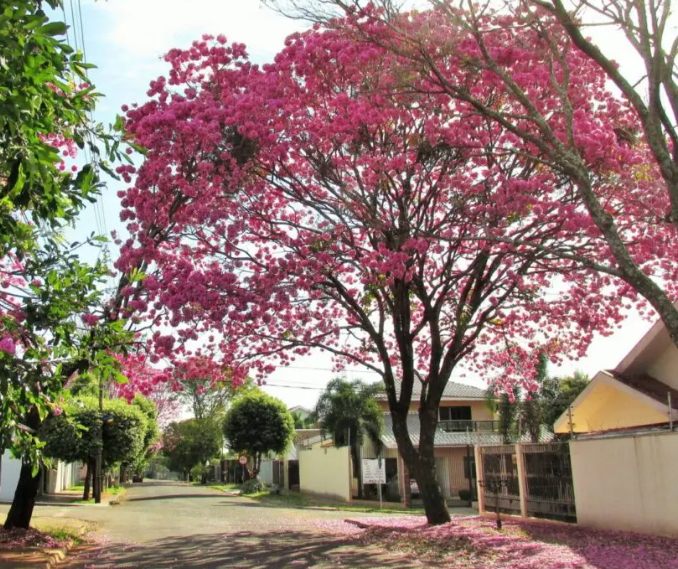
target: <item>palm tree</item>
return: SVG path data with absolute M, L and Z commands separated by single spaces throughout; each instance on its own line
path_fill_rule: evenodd
M 382 447 L 381 438 L 383 426 L 383 415 L 374 395 L 382 390 L 382 386 L 378 384 L 366 384 L 358 380 L 350 382 L 337 377 L 329 383 L 320 397 L 316 407 L 316 414 L 323 433 L 332 437 L 336 447 L 350 446 L 353 462 L 353 475 L 358 478 L 359 497 L 363 496 L 358 450 L 366 436 L 372 441 L 379 455 Z

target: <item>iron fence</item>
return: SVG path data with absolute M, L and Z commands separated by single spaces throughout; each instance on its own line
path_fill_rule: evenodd
M 547 444 L 526 444 L 522 446 L 525 469 L 525 485 L 528 516 L 543 517 L 568 521 L 576 522 L 576 513 L 569 443 L 549 443 Z
M 520 513 L 520 496 L 516 449 L 514 445 L 500 445 L 496 446 L 484 446 L 479 448 L 482 460 L 484 489 L 486 496 L 485 504 L 488 511 L 496 512 L 498 506 L 500 512 L 509 513 Z

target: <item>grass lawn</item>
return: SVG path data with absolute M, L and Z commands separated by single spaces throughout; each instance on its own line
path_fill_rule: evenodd
M 125 487 L 121 486 L 116 487 L 111 487 L 105 490 L 102 495 L 102 498 L 107 497 L 114 496 L 118 496 L 122 494 L 126 491 Z M 79 500 L 74 503 L 87 504 L 94 504 L 94 498 L 90 498 L 89 500 Z M 73 487 L 68 490 L 77 489 L 78 487 Z M 80 490 L 84 490 L 84 487 L 80 487 Z
M 387 514 L 418 514 L 423 513 L 423 509 L 388 509 L 388 503 L 384 503 L 384 509 L 375 508 L 374 506 L 364 506 L 354 502 L 350 504 L 339 502 L 318 501 L 296 492 L 285 493 L 280 495 L 267 491 L 244 495 L 247 497 L 270 506 L 293 508 L 331 508 L 343 511 L 372 513 L 377 512 Z
M 349 534 L 360 544 L 373 544 L 411 559 L 417 559 L 435 566 L 456 569 L 678 569 L 678 539 L 622 532 L 595 530 L 575 525 L 535 520 L 504 520 L 504 528 L 498 532 L 493 519 L 475 516 L 455 518 L 448 524 L 440 526 L 428 526 L 422 517 L 392 517 L 363 519 L 353 522 L 361 526 L 350 529 L 344 521 L 338 531 Z
M 230 484 L 212 484 L 208 485 L 209 488 L 221 491 L 228 492 L 235 491 L 239 490 L 239 485 L 232 483 L 228 483 Z

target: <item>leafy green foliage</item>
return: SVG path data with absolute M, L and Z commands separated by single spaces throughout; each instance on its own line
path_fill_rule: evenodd
M 103 303 L 102 286 L 109 270 L 99 262 L 93 267 L 82 263 L 78 257 L 78 247 L 68 247 L 49 234 L 40 240 L 40 248 L 24 258 L 21 270 L 22 283 L 13 285 L 12 292 L 16 304 L 0 316 L 0 327 L 4 333 L 22 339 L 21 349 L 13 353 L 0 352 L 0 422 L 3 426 L 0 448 L 12 447 L 14 453 L 37 461 L 41 444 L 33 432 L 51 411 L 55 410 L 65 382 L 73 374 L 85 371 L 96 365 L 96 373 L 108 375 L 118 373 L 119 363 L 107 352 L 110 347 L 129 342 L 131 336 L 124 328 L 124 323 L 102 320 L 94 329 L 85 326 L 78 320 L 80 315 L 98 310 Z M 6 300 L 3 296 L 0 300 L 0 309 Z
M 223 438 L 218 422 L 209 419 L 191 419 L 180 422 L 172 423 L 168 426 L 163 435 L 163 454 L 169 458 L 168 466 L 171 471 L 185 473 L 190 472 L 193 467 L 199 464 L 203 464 L 220 453 L 223 443 Z
M 240 489 L 240 494 L 243 495 L 255 494 L 257 493 L 266 491 L 267 487 L 265 483 L 257 478 L 252 478 L 244 482 Z
M 228 445 L 233 452 L 246 454 L 254 460 L 252 476 L 257 476 L 260 466 L 261 458 L 271 453 L 278 455 L 286 451 L 294 436 L 294 421 L 285 404 L 281 401 L 258 390 L 254 390 L 235 400 L 224 421 L 224 432 Z
M 368 436 L 379 450 L 381 444 L 380 439 L 383 426 L 383 414 L 374 396 L 383 388 L 380 384 L 369 385 L 359 381 L 350 382 L 337 378 L 330 382 L 320 397 L 316 407 L 316 414 L 323 432 L 333 437 L 336 446 L 350 446 L 355 449 L 362 444 L 364 436 Z
M 300 411 L 292 411 L 291 413 L 294 423 L 295 429 L 311 429 L 316 427 L 317 421 L 314 414 L 306 416 Z
M 45 443 L 43 451 L 47 456 L 67 461 L 79 460 L 85 462 L 95 458 L 99 449 L 103 448 L 104 467 L 109 467 L 121 462 L 132 461 L 144 451 L 145 438 L 149 430 L 149 419 L 139 407 L 120 399 L 112 400 L 104 400 L 104 411 L 100 413 L 98 399 L 85 397 L 79 400 L 71 400 L 64 407 L 64 411 L 61 415 L 49 417 L 42 426 L 40 436 Z
M 178 399 L 190 405 L 195 418 L 200 419 L 223 416 L 229 404 L 235 397 L 246 393 L 255 387 L 253 382 L 250 378 L 243 384 L 235 385 L 229 380 L 212 383 L 209 378 L 202 379 L 198 378 L 178 379 L 183 389 L 177 392 Z
M 98 166 L 108 167 L 97 159 L 102 154 L 95 141 L 103 142 L 108 159 L 126 159 L 119 149 L 120 141 L 105 132 L 103 127 L 91 125 L 90 115 L 99 97 L 86 75 L 92 65 L 84 62 L 82 53 L 74 51 L 66 41 L 67 26 L 62 22 L 50 21 L 42 9 L 41 3 L 34 0 L 3 0 L 0 4 L 0 256 L 4 256 L 10 248 L 30 249 L 32 242 L 29 225 L 15 213 L 19 210 L 26 213 L 37 224 L 45 222 L 54 227 L 73 219 L 86 203 L 93 200 L 101 186 L 97 173 Z M 76 175 L 62 168 L 59 145 L 65 140 L 71 140 L 81 149 L 88 145 L 97 161 L 83 168 Z M 47 0 L 53 9 L 62 5 L 59 0 Z
M 552 431 L 555 422 L 568 408 L 580 393 L 586 388 L 590 381 L 588 375 L 578 371 L 571 376 L 559 378 L 556 377 L 545 380 L 539 393 L 544 424 Z
M 505 444 L 516 442 L 525 433 L 529 434 L 532 442 L 538 442 L 542 431 L 542 427 L 547 427 L 552 433 L 554 423 L 568 408 L 580 393 L 585 389 L 589 382 L 588 376 L 580 372 L 575 372 L 574 376 L 560 377 L 548 377 L 546 356 L 540 355 L 540 359 L 536 381 L 539 386 L 539 390 L 522 399 L 518 390 L 513 391 L 516 397 L 514 401 L 510 400 L 507 394 L 503 393 L 496 399 L 494 386 L 490 386 L 486 393 L 488 407 L 498 415 L 499 425 L 499 430 Z
M 349 446 L 353 459 L 353 475 L 358 478 L 359 494 L 362 498 L 363 488 L 360 473 L 361 464 L 358 451 L 366 435 L 372 441 L 377 452 L 380 453 L 382 448 L 381 435 L 383 428 L 383 414 L 374 396 L 378 392 L 383 391 L 383 386 L 379 384 L 366 384 L 358 380 L 351 382 L 338 378 L 330 382 L 320 397 L 316 407 L 315 415 L 324 433 L 332 436 L 336 446 Z

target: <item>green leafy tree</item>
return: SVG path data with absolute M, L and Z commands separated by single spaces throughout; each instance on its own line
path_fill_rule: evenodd
M 87 465 L 87 475 L 83 499 L 89 499 L 90 481 L 94 473 L 94 461 L 101 448 L 105 468 L 109 468 L 120 462 L 132 462 L 145 451 L 145 445 L 150 442 L 149 433 L 155 429 L 148 424 L 152 421 L 139 405 L 129 404 L 123 399 L 105 400 L 103 413 L 99 409 L 99 402 L 96 398 L 85 397 L 69 401 L 65 406 L 63 414 L 50 416 L 41 427 L 40 436 L 44 443 L 43 451 L 46 456 L 70 462 L 81 461 Z
M 501 435 L 503 444 L 510 444 L 517 440 L 519 428 L 517 420 L 520 414 L 521 407 L 521 403 L 519 399 L 520 392 L 515 388 L 513 400 L 507 393 L 503 392 L 497 396 L 495 385 L 490 385 L 486 392 L 486 403 L 493 414 L 497 415 L 498 421 L 497 431 Z
M 548 365 L 548 355 L 542 350 L 538 356 L 537 374 L 534 381 L 540 386 L 540 390 L 534 393 L 526 394 L 521 403 L 520 408 L 522 427 L 529 433 L 531 442 L 536 443 L 540 441 L 541 429 L 544 422 L 543 412 L 544 408 L 541 398 L 541 389 L 547 379 Z
M 257 477 L 260 469 L 262 457 L 271 454 L 282 454 L 286 451 L 294 436 L 294 420 L 283 402 L 258 390 L 253 390 L 235 400 L 224 421 L 224 432 L 227 443 L 231 450 L 237 453 L 243 453 L 252 458 L 253 466 L 249 472 L 251 477 Z
M 154 403 L 142 395 L 138 393 L 132 401 L 132 406 L 136 407 L 142 412 L 146 419 L 144 432 L 143 447 L 141 451 L 131 460 L 127 459 L 121 465 L 121 472 L 131 469 L 136 474 L 142 474 L 146 468 L 151 457 L 155 451 L 155 443 L 160 439 L 160 433 L 157 418 L 157 411 Z
M 8 447 L 22 462 L 19 482 L 4 527 L 29 527 L 39 483 L 40 443 L 36 435 L 43 421 L 55 407 L 65 383 L 71 376 L 94 366 L 103 377 L 118 373 L 108 350 L 128 341 L 122 321 L 104 320 L 92 331 L 82 326 L 79 317 L 102 305 L 101 290 L 108 269 L 100 262 L 91 267 L 79 261 L 76 251 L 82 244 L 66 245 L 58 232 L 65 224 L 73 222 L 86 203 L 94 200 L 102 186 L 99 170 L 111 171 L 105 160 L 130 159 L 118 150 L 122 140 L 89 120 L 99 96 L 87 79 L 88 63 L 66 43 L 66 24 L 48 19 L 42 5 L 55 9 L 63 6 L 59 0 L 16 0 L 2 3 L 0 13 L 0 272 L 2 279 L 0 301 L 0 451 Z M 62 162 L 62 154 L 74 155 L 77 148 L 90 147 L 92 161 L 74 173 Z M 91 237 L 87 243 L 101 243 L 102 239 Z
M 301 411 L 297 410 L 295 411 L 291 411 L 291 415 L 293 419 L 294 423 L 295 429 L 311 429 L 316 427 L 317 421 L 315 417 L 315 413 L 310 414 L 305 416 Z
M 572 376 L 547 378 L 543 383 L 539 393 L 541 412 L 543 418 L 543 422 L 552 432 L 555 421 L 564 413 L 565 413 L 575 399 L 587 386 L 590 380 L 588 376 L 581 372 L 577 371 Z
M 185 479 L 195 465 L 203 465 L 209 460 L 218 455 L 222 449 L 223 439 L 219 423 L 211 418 L 201 419 L 193 419 L 172 423 L 166 428 L 163 434 L 163 453 L 168 459 L 168 466 L 171 471 L 182 473 Z
M 352 454 L 354 476 L 358 478 L 359 484 L 359 496 L 363 495 L 360 471 L 359 448 L 363 443 L 365 435 L 371 440 L 379 453 L 382 447 L 381 438 L 383 427 L 383 414 L 374 396 L 384 388 L 381 384 L 366 384 L 358 380 L 351 382 L 337 378 L 329 382 L 325 390 L 321 395 L 316 406 L 316 413 L 320 427 L 324 433 L 332 437 L 337 447 L 349 446 Z
M 210 378 L 184 378 L 180 375 L 174 378 L 181 385 L 182 390 L 177 392 L 179 400 L 190 406 L 196 419 L 203 419 L 211 417 L 223 416 L 228 406 L 233 399 L 254 389 L 254 383 L 249 377 L 245 383 L 234 386 L 230 378 L 224 381 L 212 382 Z

